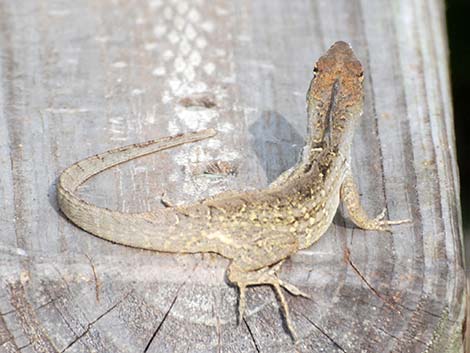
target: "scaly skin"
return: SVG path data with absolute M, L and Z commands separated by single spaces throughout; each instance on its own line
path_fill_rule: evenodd
M 350 151 L 353 133 L 362 113 L 363 99 L 363 77 L 362 66 L 347 43 L 337 41 L 316 63 L 315 74 L 307 94 L 309 138 L 303 158 L 296 167 L 284 174 L 267 189 L 242 193 L 228 192 L 188 205 L 168 208 L 145 213 L 123 213 L 89 204 L 76 195 L 77 187 L 92 176 L 110 167 L 144 155 L 186 143 L 200 140 L 216 135 L 212 129 L 189 134 L 166 138 L 112 150 L 83 160 L 66 169 L 59 178 L 58 189 L 58 199 L 61 210 L 76 225 L 90 233 L 113 242 L 133 247 L 174 253 L 214 252 L 232 260 L 228 272 L 228 279 L 240 288 L 239 310 L 239 320 L 243 319 L 246 286 L 270 284 L 275 290 L 281 303 L 289 331 L 296 338 L 286 302 L 281 287 L 296 295 L 307 296 L 294 286 L 284 282 L 277 277 L 277 272 L 285 259 L 299 250 L 310 246 L 324 234 L 332 222 L 341 198 L 345 204 L 354 223 L 364 229 L 387 230 L 389 225 L 407 222 L 382 220 L 383 214 L 371 220 L 360 205 L 359 196 L 350 171 Z

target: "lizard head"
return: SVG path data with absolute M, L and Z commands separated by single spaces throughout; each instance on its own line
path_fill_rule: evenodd
M 309 127 L 312 138 L 311 143 L 313 148 L 329 146 L 336 146 L 340 149 L 349 148 L 354 128 L 362 113 L 363 97 L 363 67 L 355 55 L 349 44 L 339 41 L 332 45 L 326 53 L 317 60 L 314 69 L 314 75 L 307 93 L 307 108 L 309 119 Z
M 342 76 L 357 79 L 362 82 L 363 70 L 362 65 L 355 55 L 351 47 L 347 42 L 339 41 L 333 44 L 324 55 L 319 58 L 315 65 L 314 70 L 315 76 L 320 76 L 318 75 L 335 77 Z

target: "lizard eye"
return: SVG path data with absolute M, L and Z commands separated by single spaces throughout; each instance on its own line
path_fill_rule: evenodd
M 316 66 L 314 66 L 313 73 L 316 74 L 318 73 L 318 67 Z

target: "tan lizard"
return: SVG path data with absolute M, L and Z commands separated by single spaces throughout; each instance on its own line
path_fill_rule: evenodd
M 68 218 L 79 227 L 92 234 L 110 241 L 128 246 L 165 252 L 182 253 L 213 252 L 232 260 L 228 269 L 228 279 L 239 288 L 239 323 L 243 317 L 246 303 L 245 294 L 247 286 L 262 285 L 272 286 L 280 300 L 287 326 L 295 340 L 296 336 L 281 286 L 294 295 L 308 296 L 294 286 L 281 280 L 277 274 L 284 260 L 301 249 L 308 248 L 326 232 L 337 210 L 340 200 L 344 203 L 353 222 L 360 228 L 374 230 L 388 230 L 390 225 L 406 222 L 384 220 L 385 211 L 375 218 L 369 218 L 360 203 L 358 191 L 351 175 L 350 154 L 353 133 L 362 113 L 363 103 L 363 68 L 348 44 L 344 42 L 336 42 L 317 62 L 307 95 L 309 136 L 302 160 L 292 170 L 285 173 L 266 189 L 247 192 L 228 192 L 187 205 L 171 207 L 144 213 L 126 213 L 98 207 L 83 200 L 76 194 L 77 188 L 90 177 L 116 165 L 138 157 L 186 143 L 205 139 L 215 135 L 215 131 L 211 129 L 193 133 L 169 137 L 116 149 L 84 159 L 68 168 L 61 174 L 58 184 L 58 201 L 61 209 Z

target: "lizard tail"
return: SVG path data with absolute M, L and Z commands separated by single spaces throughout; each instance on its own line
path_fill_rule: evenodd
M 201 131 L 153 140 L 143 143 L 131 145 L 111 150 L 82 160 L 64 170 L 58 179 L 57 191 L 58 203 L 61 210 L 75 225 L 92 234 L 113 242 L 133 247 L 172 252 L 177 252 L 183 249 L 174 246 L 174 242 L 161 236 L 155 236 L 156 233 L 171 235 L 174 222 L 169 216 L 171 209 L 166 209 L 143 213 L 125 213 L 96 206 L 81 199 L 76 193 L 77 188 L 89 178 L 111 167 L 142 156 L 188 143 L 195 142 L 212 137 L 217 133 L 213 128 Z

